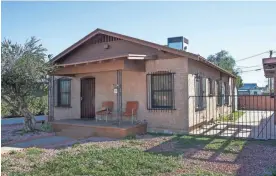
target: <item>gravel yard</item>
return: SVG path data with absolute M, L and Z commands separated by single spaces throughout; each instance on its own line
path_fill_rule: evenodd
M 3 146 L 19 141 L 23 141 L 31 138 L 42 137 L 47 136 L 55 134 L 53 133 L 45 132 L 37 130 L 38 131 L 28 133 L 24 132 L 23 128 L 23 124 L 16 124 L 14 125 L 2 125 L 1 128 L 1 146 Z
M 43 175 L 50 174 L 54 175 L 57 170 L 60 172 L 69 172 L 62 168 L 73 162 L 71 173 L 75 173 L 106 175 L 113 175 L 103 170 L 110 170 L 109 166 L 105 168 L 106 164 L 100 162 L 112 160 L 111 166 L 116 168 L 113 174 L 120 174 L 124 175 L 123 171 L 125 169 L 130 171 L 128 175 L 183 175 L 215 175 L 239 175 L 244 176 L 267 175 L 271 175 L 276 168 L 276 141 L 256 141 L 230 140 L 223 138 L 193 137 L 194 136 L 168 136 L 146 135 L 144 136 L 138 136 L 134 139 L 115 140 L 104 138 L 90 138 L 57 146 L 60 149 L 44 149 L 30 148 L 21 152 L 11 152 L 6 155 L 2 155 L 2 174 L 7 175 L 13 172 L 29 175 L 35 174 Z M 95 165 L 95 160 L 94 155 L 102 152 L 107 154 L 98 156 L 99 163 Z M 88 162 L 80 169 L 78 164 L 83 162 Z M 94 153 L 92 158 L 81 157 L 89 155 L 89 153 Z M 120 168 L 123 164 L 127 168 Z M 161 164 L 167 161 L 166 166 Z M 137 161 L 135 158 L 142 156 Z M 63 162 L 63 166 L 58 164 Z M 86 170 L 86 166 L 91 169 Z M 54 168 L 49 170 L 49 166 Z M 139 151 L 145 151 L 140 154 Z M 133 163 L 130 165 L 125 163 Z

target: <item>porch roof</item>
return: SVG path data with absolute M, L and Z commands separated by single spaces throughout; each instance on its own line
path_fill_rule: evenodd
M 264 69 L 265 77 L 270 78 L 275 76 L 276 72 L 276 57 L 272 57 L 270 58 L 263 58 L 263 67 Z
M 126 58 L 130 60 L 144 60 L 145 58 L 156 57 L 154 56 L 150 56 L 138 54 L 128 54 L 124 55 L 120 55 L 112 57 L 106 58 L 100 58 L 92 60 L 80 62 L 71 63 L 67 64 L 58 64 L 55 66 L 60 67 L 73 66 L 85 64 L 94 63 L 101 63 L 105 61 L 119 59 Z
M 110 58 L 104 58 L 90 61 L 66 64 L 62 64 L 56 65 L 58 67 L 49 75 L 64 76 L 75 76 L 79 74 L 83 74 L 100 72 L 113 71 L 121 70 L 130 71 L 144 72 L 145 70 L 145 66 L 144 59 L 147 57 L 154 57 L 152 56 L 141 55 L 133 54 L 129 54 L 127 55 L 123 55 Z

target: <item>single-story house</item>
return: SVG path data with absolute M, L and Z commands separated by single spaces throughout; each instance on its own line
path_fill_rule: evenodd
M 238 95 L 261 95 L 263 93 L 262 89 L 258 87 L 256 83 L 244 83 L 243 86 L 238 89 Z
M 147 121 L 147 130 L 151 132 L 169 132 L 187 133 L 201 123 L 213 120 L 222 114 L 231 113 L 235 102 L 233 98 L 236 76 L 208 61 L 200 55 L 162 45 L 116 33 L 100 29 L 97 29 L 92 32 L 53 58 L 50 62 L 55 65 L 57 69 L 50 74 L 52 79 L 49 94 L 49 121 L 57 121 L 63 119 L 74 119 L 87 118 L 94 119 L 96 115 L 96 111 L 100 109 L 104 101 L 114 101 L 114 111 L 122 111 L 128 101 L 135 101 L 139 103 L 137 115 L 137 121 Z M 195 123 L 195 117 L 198 118 Z

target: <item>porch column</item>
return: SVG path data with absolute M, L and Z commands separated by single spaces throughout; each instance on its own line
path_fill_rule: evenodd
M 49 76 L 48 83 L 48 119 L 47 119 L 49 122 L 54 121 L 54 76 Z
M 119 125 L 122 119 L 122 70 L 117 70 L 117 118 L 119 123 Z

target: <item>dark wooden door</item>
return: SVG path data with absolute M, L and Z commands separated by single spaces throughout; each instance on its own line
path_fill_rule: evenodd
M 95 78 L 86 78 L 81 80 L 81 118 L 94 118 L 95 116 Z

